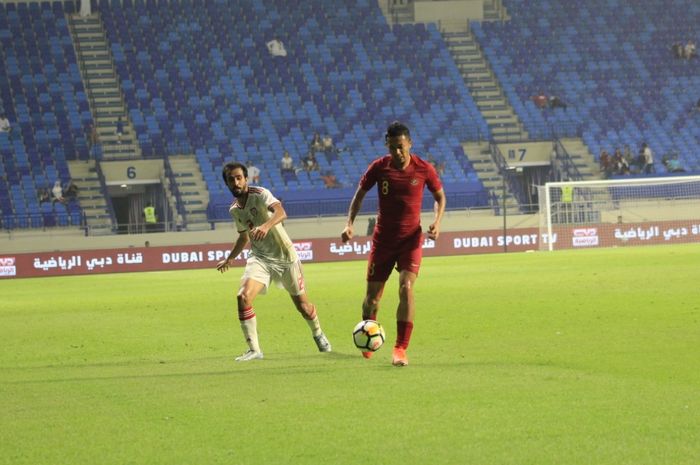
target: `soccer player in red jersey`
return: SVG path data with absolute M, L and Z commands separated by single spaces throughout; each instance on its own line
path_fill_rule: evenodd
M 379 198 L 378 217 L 373 235 L 372 246 L 368 260 L 366 293 L 362 306 L 362 318 L 375 320 L 386 282 L 395 266 L 399 273 L 399 302 L 396 315 L 397 321 L 397 337 L 392 356 L 393 366 L 404 366 L 408 364 L 406 352 L 412 333 L 415 313 L 414 286 L 421 262 L 423 237 L 420 218 L 424 187 L 428 187 L 435 200 L 435 217 L 427 232 L 428 237 L 434 240 L 438 238 L 440 231 L 440 224 L 446 205 L 446 197 L 440 180 L 433 165 L 410 152 L 412 143 L 408 127 L 399 122 L 392 122 L 384 138 L 390 154 L 374 160 L 369 166 L 360 181 L 349 208 L 347 223 L 340 237 L 345 243 L 353 237 L 353 224 L 368 191 L 376 184 Z M 372 352 L 362 352 L 367 359 L 371 356 Z

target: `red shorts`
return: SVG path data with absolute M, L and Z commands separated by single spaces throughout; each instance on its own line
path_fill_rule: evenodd
M 371 281 L 386 282 L 390 275 L 395 265 L 398 271 L 408 271 L 417 275 L 419 270 L 422 258 L 422 250 L 423 236 L 420 227 L 413 235 L 402 239 L 398 239 L 393 242 L 381 242 L 373 241 L 368 261 L 367 274 L 367 281 Z

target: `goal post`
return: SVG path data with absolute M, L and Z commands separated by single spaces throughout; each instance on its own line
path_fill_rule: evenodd
M 582 181 L 551 182 L 538 187 L 540 234 L 546 240 L 540 241 L 540 250 L 547 250 L 596 247 L 610 247 L 636 245 L 700 242 L 700 176 L 667 176 L 669 177 Z

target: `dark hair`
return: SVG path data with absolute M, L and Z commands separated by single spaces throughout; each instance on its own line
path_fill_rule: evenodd
M 398 121 L 394 121 L 388 126 L 387 131 L 385 135 L 385 141 L 392 137 L 407 136 L 405 137 L 410 138 L 410 132 L 407 126 L 402 123 Z
M 241 163 L 237 162 L 230 162 L 223 166 L 222 172 L 222 176 L 225 183 L 227 184 L 227 174 L 236 169 L 241 169 L 246 179 L 248 178 L 248 171 L 246 166 Z

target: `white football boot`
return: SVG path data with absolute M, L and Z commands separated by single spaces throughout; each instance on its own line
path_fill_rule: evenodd
M 264 358 L 262 352 L 258 352 L 251 349 L 250 349 L 243 354 L 235 358 L 236 361 L 242 362 L 254 360 L 263 359 Z
M 322 331 L 318 336 L 314 336 L 313 338 L 320 352 L 330 352 L 332 351 L 332 347 L 328 339 Z

